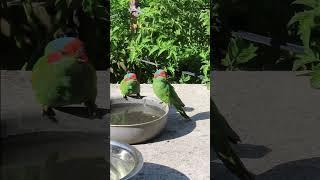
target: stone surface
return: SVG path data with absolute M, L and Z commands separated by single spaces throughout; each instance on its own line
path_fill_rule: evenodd
M 83 105 L 72 105 L 72 108 L 68 107 L 58 110 L 54 110 L 56 114 L 57 123 L 42 117 L 42 112 L 40 104 L 37 103 L 31 86 L 31 72 L 27 71 L 6 71 L 2 70 L 1 73 L 1 137 L 6 137 L 9 135 L 43 131 L 65 131 L 88 132 L 107 133 L 109 134 L 107 126 L 108 121 L 107 114 L 108 104 L 107 104 L 109 92 L 107 73 L 102 71 L 97 73 L 98 81 L 98 93 L 96 103 L 103 115 L 103 118 L 91 119 L 86 118 L 86 110 Z
M 42 117 L 41 107 L 35 100 L 30 81 L 31 76 L 31 72 L 21 71 L 1 71 L 1 155 L 2 159 L 0 167 L 1 169 L 1 179 L 25 179 L 27 175 L 33 179 L 48 179 L 44 175 L 54 179 L 66 180 L 73 179 L 81 180 L 94 179 L 107 179 L 106 168 L 109 160 L 108 145 L 109 125 L 107 111 L 108 107 L 109 87 L 108 77 L 106 72 L 97 72 L 98 80 L 98 96 L 96 102 L 103 116 L 101 118 L 91 119 L 85 118 L 86 110 L 83 105 L 74 105 L 59 110 L 55 110 L 56 114 L 57 123 Z
M 142 153 L 145 163 L 141 172 L 133 179 L 158 180 L 174 180 L 176 179 L 181 180 L 185 179 L 204 180 L 210 179 L 210 119 L 209 121 L 210 115 L 209 111 L 210 107 L 210 103 L 209 98 L 210 92 L 204 85 L 194 84 L 182 84 L 176 85 L 175 83 L 174 87 L 179 96 L 186 106 L 186 113 L 192 118 L 192 122 L 185 122 L 180 115 L 176 112 L 174 108 L 171 108 L 169 113 L 167 126 L 161 134 L 154 139 L 142 144 L 133 145 Z M 157 97 L 153 94 L 152 85 L 148 84 L 141 84 L 141 95 L 146 96 Z M 119 85 L 113 84 L 111 86 L 111 98 L 120 95 Z
M 312 89 L 310 86 L 309 77 L 301 76 L 297 76 L 292 72 L 214 72 L 211 79 L 214 79 L 214 87 L 211 87 L 211 94 L 220 110 L 232 127 L 240 136 L 243 143 L 236 147 L 239 154 L 247 168 L 257 175 L 257 180 L 264 179 L 275 180 L 282 179 L 299 180 L 303 179 L 308 180 L 315 180 L 320 178 L 320 145 L 319 141 L 320 133 L 320 90 Z M 236 179 L 222 166 L 218 160 L 215 160 L 212 167 L 213 173 L 216 180 L 231 180 Z

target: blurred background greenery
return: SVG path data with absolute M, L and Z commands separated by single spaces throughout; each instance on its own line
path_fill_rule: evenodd
M 212 11 L 211 15 L 212 19 L 211 27 L 212 33 L 212 42 L 214 67 L 212 65 L 212 70 L 245 70 L 262 71 L 260 70 L 306 71 L 306 75 L 310 75 L 311 85 L 315 88 L 320 88 L 320 0 L 262 0 L 258 1 L 252 0 L 212 0 Z M 270 42 L 266 43 L 262 43 L 264 38 L 253 36 L 257 34 L 269 38 Z M 254 33 L 250 39 L 240 35 L 248 35 L 248 33 Z
M 0 16 L 1 20 L 0 27 L 1 31 L 0 36 L 0 49 L 1 69 L 12 70 L 18 70 L 20 69 L 31 70 L 37 59 L 43 55 L 44 48 L 48 42 L 64 34 L 68 36 L 79 37 L 85 44 L 88 55 L 90 60 L 97 70 L 101 70 L 106 69 L 109 65 L 108 57 L 109 49 L 109 33 L 108 29 L 109 23 L 109 17 L 108 13 L 109 7 L 109 1 L 99 0 L 94 1 L 90 0 L 12 0 L 3 0 L 1 3 Z
M 116 83 L 121 81 L 127 70 L 136 73 L 141 83 L 150 83 L 157 68 L 155 65 L 142 62 L 143 60 L 158 64 L 158 68 L 162 68 L 168 72 L 170 82 L 175 83 L 208 83 L 210 79 L 209 39 L 210 31 L 210 18 L 209 14 L 210 8 L 209 0 L 139 0 L 139 7 L 141 12 L 138 17 L 138 29 L 136 33 L 132 33 L 130 29 L 130 21 L 129 0 L 111 0 L 111 82 Z M 193 73 L 189 76 L 185 71 Z

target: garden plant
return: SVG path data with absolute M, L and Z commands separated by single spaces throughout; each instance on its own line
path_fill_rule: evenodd
M 306 72 L 305 75 L 311 75 L 311 84 L 313 88 L 320 88 L 320 27 L 320 0 L 304 0 L 268 1 L 264 0 L 258 2 L 250 0 L 242 1 L 233 1 L 229 0 L 223 1 L 213 1 L 212 8 L 213 28 L 214 45 L 214 60 L 215 64 L 214 69 L 231 71 L 238 70 L 252 70 L 256 71 L 267 70 L 302 71 Z
M 0 27 L 1 31 L 0 36 L 2 53 L 1 54 L 1 59 L 3 62 L 0 69 L 6 69 L 13 70 L 22 69 L 31 70 L 36 61 L 41 57 L 47 43 L 54 39 L 64 36 L 74 37 L 78 37 L 84 42 L 86 50 L 91 61 L 98 70 L 106 69 L 109 64 L 107 59 L 108 49 L 109 33 L 107 29 L 109 21 L 107 17 L 108 10 L 105 1 L 100 0 L 96 1 L 86 0 L 50 0 L 46 1 L 36 0 L 5 0 L 0 2 L 0 19 L 1 23 Z
M 111 37 L 110 41 L 111 45 L 111 83 L 119 83 L 127 71 L 136 72 L 138 79 L 141 83 L 152 83 L 153 73 L 158 69 L 163 69 L 168 73 L 170 81 L 174 83 L 208 83 L 210 74 L 209 45 L 210 24 L 209 11 L 209 0 L 203 0 L 140 0 L 137 6 L 139 11 L 136 22 L 136 30 L 132 31 L 131 25 L 132 21 L 129 9 L 129 0 L 111 0 Z

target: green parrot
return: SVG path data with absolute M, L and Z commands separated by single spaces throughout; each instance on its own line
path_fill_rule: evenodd
M 33 67 L 32 72 L 32 86 L 36 99 L 43 107 L 43 115 L 50 117 L 50 119 L 54 118 L 55 114 L 52 108 L 59 107 L 67 105 L 84 103 L 88 108 L 88 112 L 89 116 L 93 116 L 96 111 L 96 106 L 95 101 L 97 94 L 97 79 L 95 69 L 89 62 L 85 52 L 83 43 L 77 38 L 63 37 L 65 38 L 60 38 L 53 41 L 49 42 L 45 49 L 45 54 L 41 57 L 39 59 Z
M 212 116 L 211 118 L 213 125 L 213 130 L 211 131 L 213 134 L 213 139 L 212 137 L 213 143 L 213 148 L 219 158 L 230 171 L 237 176 L 242 180 L 252 180 L 254 179 L 254 175 L 247 170 L 242 162 L 233 149 L 230 143 L 236 144 L 240 142 L 240 138 L 228 124 L 224 117 L 221 114 L 218 109 L 213 100 L 212 99 L 210 100 L 211 106 L 210 111 Z
M 183 108 L 185 106 L 184 104 L 178 96 L 174 89 L 174 88 L 167 80 L 167 75 L 165 71 L 161 69 L 160 69 L 155 72 L 153 80 L 153 90 L 156 96 L 162 101 L 166 103 L 174 106 L 177 110 L 185 119 L 190 120 L 192 119 L 186 114 L 186 113 Z
M 128 72 L 124 77 L 124 78 L 120 83 L 120 90 L 122 95 L 127 99 L 127 95 L 128 96 L 135 94 L 136 94 L 138 98 L 141 98 L 140 93 L 140 85 L 139 81 L 138 81 L 135 73 L 132 73 Z

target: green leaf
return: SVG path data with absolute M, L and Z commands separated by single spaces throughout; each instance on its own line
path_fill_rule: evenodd
M 163 52 L 167 50 L 167 49 L 164 48 L 162 49 L 158 52 L 157 56 L 160 56 Z
M 299 55 L 297 55 L 297 60 L 294 61 L 293 67 L 293 71 L 295 71 L 304 66 L 308 64 L 316 62 L 320 62 L 319 55 L 318 53 L 318 55 L 313 52 L 314 51 L 308 50 L 303 54 Z
M 156 46 L 152 46 L 154 47 L 150 50 L 149 55 L 149 56 L 153 54 L 155 51 L 159 49 L 159 47 L 155 45 Z
M 255 57 L 257 56 L 256 52 L 258 48 L 251 43 L 250 43 L 247 41 L 237 38 L 232 38 L 228 46 L 228 51 L 225 58 L 223 59 L 222 60 L 222 65 L 226 66 L 230 68 L 235 64 L 239 64 L 246 63 L 251 60 Z
M 251 60 L 255 57 L 257 56 L 256 52 L 258 48 L 252 44 L 250 42 L 249 47 L 242 49 L 240 51 L 237 58 L 237 63 L 246 63 Z
M 231 65 L 231 62 L 229 54 L 230 53 L 226 54 L 226 57 L 222 59 L 222 65 L 228 67 Z

